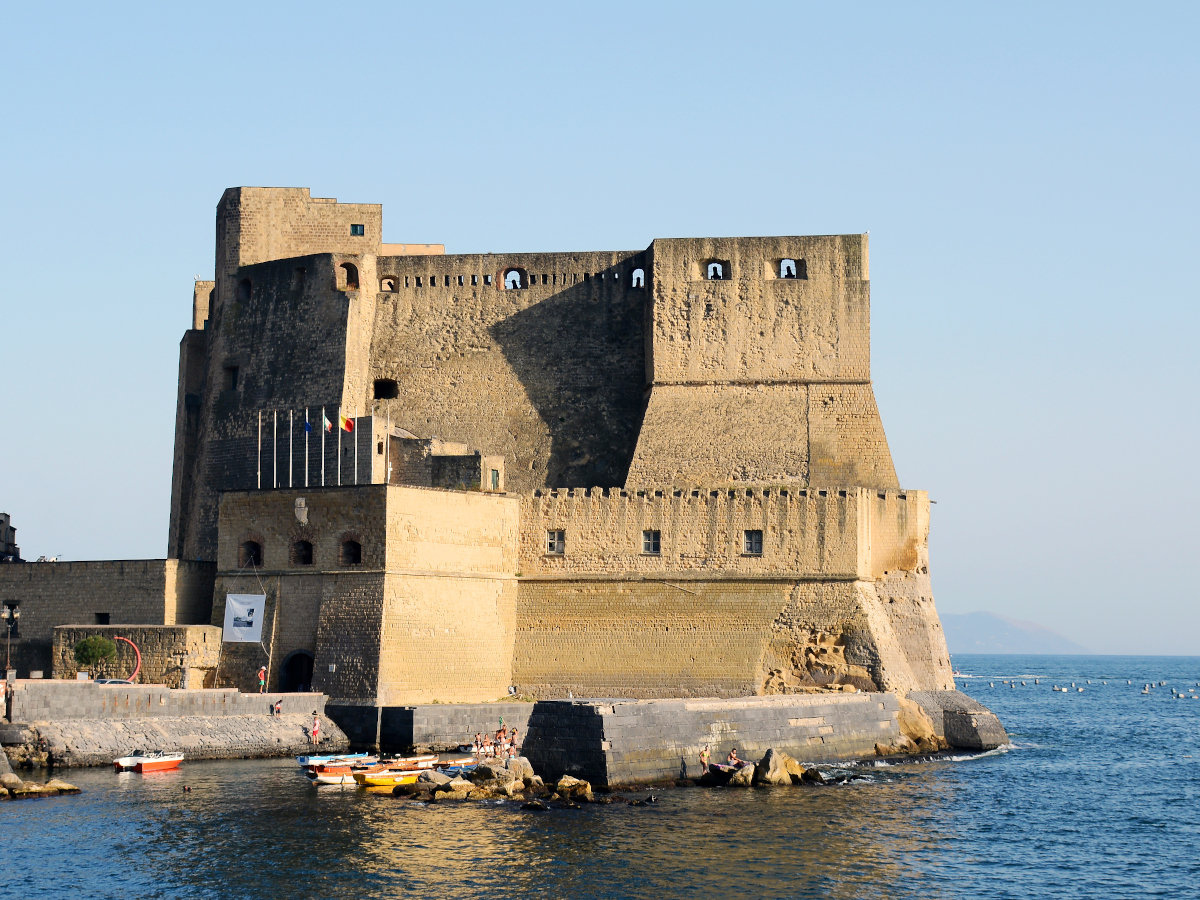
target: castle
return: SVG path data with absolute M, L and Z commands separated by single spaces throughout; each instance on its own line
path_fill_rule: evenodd
M 368 723 L 383 708 L 433 702 L 480 702 L 506 696 L 730 697 L 803 691 L 833 683 L 902 693 L 953 689 L 951 669 L 931 590 L 927 554 L 930 502 L 925 492 L 900 488 L 871 385 L 868 248 L 866 235 L 655 240 L 642 251 L 447 255 L 441 246 L 382 244 L 382 208 L 311 197 L 307 189 L 227 189 L 217 206 L 215 280 L 195 283 L 191 326 L 181 343 L 168 560 L 0 566 L 0 589 L 20 601 L 31 667 L 52 653 L 50 629 L 64 624 L 222 626 L 230 593 L 265 596 L 260 643 L 229 643 L 197 678 L 251 689 L 259 665 L 269 666 L 271 688 L 307 686 L 330 695 L 330 710 Z

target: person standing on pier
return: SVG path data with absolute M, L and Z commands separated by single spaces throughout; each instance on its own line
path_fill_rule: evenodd
M 710 744 L 706 744 L 702 751 L 700 752 L 699 757 L 702 769 L 702 774 L 707 773 L 711 762 Z
M 259 689 L 260 694 L 265 692 L 265 690 L 267 671 L 266 666 L 261 666 L 257 674 L 258 675 Z
M 320 735 L 320 722 L 319 715 L 315 709 L 313 712 L 313 720 L 311 728 L 311 739 L 314 746 L 319 745 Z

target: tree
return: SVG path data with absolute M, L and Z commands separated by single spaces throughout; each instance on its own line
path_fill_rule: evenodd
M 77 664 L 88 671 L 93 678 L 115 657 L 117 649 L 114 641 L 102 635 L 94 635 L 86 638 L 77 643 L 74 649 L 74 654 Z

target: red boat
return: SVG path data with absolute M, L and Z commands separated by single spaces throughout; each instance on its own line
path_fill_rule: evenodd
M 178 768 L 184 758 L 183 754 L 174 753 L 136 751 L 131 755 L 115 759 L 113 763 L 116 771 L 133 770 L 143 774 L 148 772 L 163 771 Z

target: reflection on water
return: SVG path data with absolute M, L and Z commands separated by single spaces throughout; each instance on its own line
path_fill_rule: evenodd
M 1148 674 L 1131 686 L 1111 684 L 1082 695 L 1051 695 L 1049 686 L 969 690 L 998 711 L 1013 735 L 1017 750 L 961 761 L 857 768 L 851 783 L 834 787 L 663 791 L 657 804 L 634 808 L 623 804 L 533 813 L 503 802 L 416 804 L 344 786 L 312 787 L 290 761 L 186 763 L 179 772 L 145 776 L 90 769 L 69 773 L 85 795 L 0 805 L 9 854 L 1 896 L 174 897 L 391 897 L 402 893 L 441 897 L 824 897 L 1039 897 L 1098 895 L 1182 896 L 1200 883 L 1196 759 L 1183 758 L 1197 742 L 1200 704 L 1137 695 Z M 1132 665 L 1128 660 L 1053 657 L 1055 678 L 1081 680 Z M 1160 660 L 1161 677 L 1200 680 L 1200 660 Z M 957 664 L 1000 678 L 994 658 L 958 657 Z M 1049 671 L 1046 658 L 1010 674 Z

